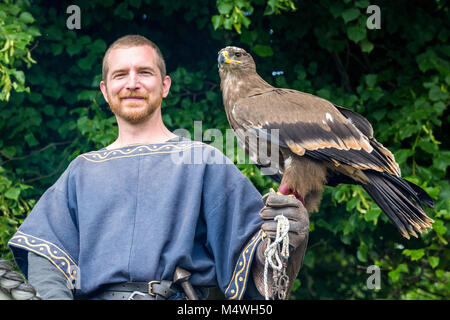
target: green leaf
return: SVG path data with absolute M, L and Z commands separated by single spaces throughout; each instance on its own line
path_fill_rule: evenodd
M 91 128 L 91 121 L 89 118 L 85 117 L 80 117 L 77 122 L 77 126 L 81 133 L 84 134 L 88 132 Z
M 444 102 L 440 101 L 437 102 L 433 104 L 433 109 L 439 114 L 441 114 L 446 110 L 447 106 Z
M 435 222 L 433 224 L 433 230 L 437 233 L 441 235 L 444 235 L 446 233 L 447 229 L 444 225 L 443 221 L 441 220 L 435 219 Z
M 94 62 L 94 56 L 89 55 L 84 58 L 80 59 L 77 61 L 77 65 L 83 70 L 89 70 L 91 69 Z
M 304 261 L 303 261 L 305 265 L 311 268 L 315 265 L 314 264 L 315 259 L 314 254 L 313 254 L 309 251 L 307 251 L 304 258 Z
M 377 81 L 377 75 L 375 74 L 368 74 L 367 76 L 366 74 L 365 81 L 366 83 L 369 88 L 374 88 Z
M 381 209 L 377 208 L 373 208 L 373 209 L 368 210 L 364 215 L 365 220 L 368 222 L 372 221 L 376 222 L 378 218 L 381 213 Z
M 398 281 L 400 279 L 401 273 L 405 273 L 409 272 L 408 267 L 406 264 L 399 264 L 397 268 L 389 272 L 388 275 L 394 282 Z
M 219 12 L 220 13 L 224 15 L 230 13 L 234 6 L 233 3 L 228 2 L 224 2 L 222 1 L 218 3 L 217 8 Z
M 367 262 L 367 255 L 368 249 L 367 245 L 363 244 L 361 244 L 357 251 L 357 256 L 358 260 L 359 260 L 363 262 Z
M 405 161 L 415 153 L 411 150 L 407 149 L 401 149 L 395 152 L 394 153 L 395 160 L 399 163 L 402 163 L 407 162 Z
M 366 0 L 358 0 L 360 1 L 356 1 L 355 4 L 356 6 L 365 10 L 366 9 L 370 6 L 370 1 Z
M 429 262 L 431 267 L 434 269 L 435 268 L 439 265 L 440 258 L 439 257 L 429 256 L 428 259 Z
M 330 3 L 330 5 L 329 10 L 331 14 L 332 14 L 334 18 L 341 16 L 344 9 L 344 8 L 341 2 L 335 1 L 334 1 Z
M 4 195 L 6 198 L 10 199 L 15 200 L 17 201 L 21 191 L 20 188 L 9 188 Z
M 347 211 L 350 211 L 355 208 L 358 203 L 361 200 L 357 197 L 353 197 L 352 199 L 347 202 L 346 207 Z
M 223 25 L 226 30 L 231 30 L 233 25 L 233 18 L 231 17 L 229 18 L 225 18 L 223 22 Z
M 13 158 L 15 156 L 16 152 L 16 148 L 13 146 L 7 146 L 1 150 L 3 155 L 8 158 Z
M 70 57 L 76 54 L 80 53 L 83 48 L 81 44 L 77 43 L 73 44 L 71 44 L 66 47 L 66 50 Z
M 320 227 L 322 227 L 326 229 L 335 233 L 335 226 L 334 226 L 323 219 L 319 219 L 318 221 L 317 219 L 316 225 Z
M 20 84 L 24 84 L 25 80 L 25 76 L 23 72 L 24 71 L 16 70 L 12 70 L 11 72 Z
M 97 39 L 90 45 L 90 49 L 94 52 L 97 52 L 102 53 L 106 51 L 107 46 L 105 42 L 101 39 Z
M 50 46 L 51 49 L 54 56 L 59 55 L 61 54 L 64 48 L 62 44 L 58 43 L 52 43 Z
M 433 101 L 445 100 L 449 97 L 448 93 L 442 91 L 440 87 L 436 86 L 434 86 L 430 89 L 429 94 L 429 98 Z
M 25 23 L 29 24 L 34 22 L 35 20 L 32 15 L 28 12 L 22 12 L 19 17 L 19 19 Z
M 316 92 L 317 96 L 318 96 L 327 100 L 330 100 L 331 98 L 331 93 L 329 89 L 327 88 L 323 88 L 321 89 Z
M 373 43 L 372 43 L 368 40 L 367 39 L 363 39 L 360 44 L 361 46 L 361 50 L 364 52 L 370 53 L 373 49 L 374 47 Z
M 418 142 L 418 146 L 423 150 L 428 153 L 433 154 L 438 151 L 438 146 L 437 146 L 433 143 L 424 139 L 420 139 Z
M 387 110 L 385 109 L 379 109 L 371 113 L 372 117 L 376 119 L 378 121 L 382 120 L 386 114 L 387 112 Z
M 79 101 L 80 100 L 87 100 L 91 101 L 95 99 L 97 97 L 98 91 L 94 90 L 84 90 L 80 92 L 77 97 Z
M 301 283 L 300 279 L 295 279 L 294 283 L 292 287 L 292 292 L 295 292 L 301 285 Z
M 420 131 L 420 126 L 407 124 L 399 128 L 399 131 L 400 139 L 403 139 L 402 140 L 411 136 L 419 131 Z
M 251 20 L 248 18 L 244 16 L 242 16 L 240 20 L 245 27 L 248 28 L 251 23 Z
M 360 11 L 359 10 L 354 8 L 349 8 L 351 9 L 344 10 L 342 14 L 342 18 L 343 18 L 345 23 L 347 23 L 350 21 L 354 20 L 360 15 Z
M 444 278 L 445 272 L 444 270 L 440 269 L 439 269 L 435 271 L 436 277 L 440 279 Z
M 273 51 L 271 47 L 270 46 L 262 45 L 256 45 L 253 47 L 253 51 L 257 54 L 262 57 L 266 57 L 271 56 L 273 55 Z
M 39 145 L 39 141 L 37 140 L 33 134 L 33 133 L 30 132 L 24 136 L 24 138 L 28 145 L 31 147 Z
M 450 151 L 441 151 L 439 156 L 433 158 L 433 167 L 437 168 L 437 169 L 442 171 L 445 172 L 447 168 L 450 164 Z
M 221 26 L 223 22 L 222 21 L 222 16 L 218 15 L 214 15 L 211 19 L 213 26 L 214 30 L 216 30 Z
M 366 37 L 366 28 L 363 27 L 359 25 L 353 25 L 348 28 L 347 31 L 348 38 L 354 42 L 357 43 Z
M 425 254 L 425 250 L 423 249 L 414 249 L 416 250 L 410 249 L 406 249 L 404 250 L 403 250 L 402 254 L 410 257 L 411 261 L 416 261 L 421 259 Z

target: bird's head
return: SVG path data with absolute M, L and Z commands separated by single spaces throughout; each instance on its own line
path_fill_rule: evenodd
M 244 50 L 244 49 L 232 46 L 227 47 L 222 49 L 218 52 L 218 66 L 220 72 L 225 72 L 243 70 L 241 71 L 247 72 L 251 70 L 255 71 L 256 69 L 254 61 L 251 55 Z

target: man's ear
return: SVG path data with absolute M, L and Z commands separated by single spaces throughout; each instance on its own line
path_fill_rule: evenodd
M 169 93 L 171 85 L 171 78 L 167 75 L 166 75 L 163 81 L 163 98 L 166 98 Z
M 100 88 L 105 100 L 106 100 L 106 101 L 109 105 L 108 97 L 107 99 L 107 94 L 106 85 L 104 81 L 101 81 L 100 84 Z

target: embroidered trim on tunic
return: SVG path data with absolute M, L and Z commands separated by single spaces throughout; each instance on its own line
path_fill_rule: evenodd
M 20 231 L 16 233 L 7 244 L 11 246 L 25 249 L 47 258 L 67 279 L 73 289 L 74 284 L 78 276 L 78 267 L 71 257 L 64 251 L 54 244 L 45 240 L 26 234 Z
M 144 155 L 158 154 L 171 153 L 175 153 L 183 151 L 189 149 L 193 148 L 204 147 L 208 145 L 201 142 L 195 141 L 184 141 L 176 143 L 141 145 L 131 146 L 118 149 L 108 150 L 95 151 L 86 153 L 79 156 L 89 161 L 94 162 L 102 162 L 120 158 L 132 157 Z
M 262 230 L 260 230 L 251 240 L 241 253 L 238 259 L 233 275 L 229 284 L 225 291 L 225 295 L 228 299 L 232 300 L 236 299 L 241 300 L 246 289 L 248 277 L 251 267 L 251 263 L 253 259 L 254 253 L 258 245 L 262 238 Z

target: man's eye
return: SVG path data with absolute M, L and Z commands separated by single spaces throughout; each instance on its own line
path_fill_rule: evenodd
M 114 78 L 119 78 L 125 76 L 125 74 L 124 73 L 120 73 L 115 75 L 114 74 Z

